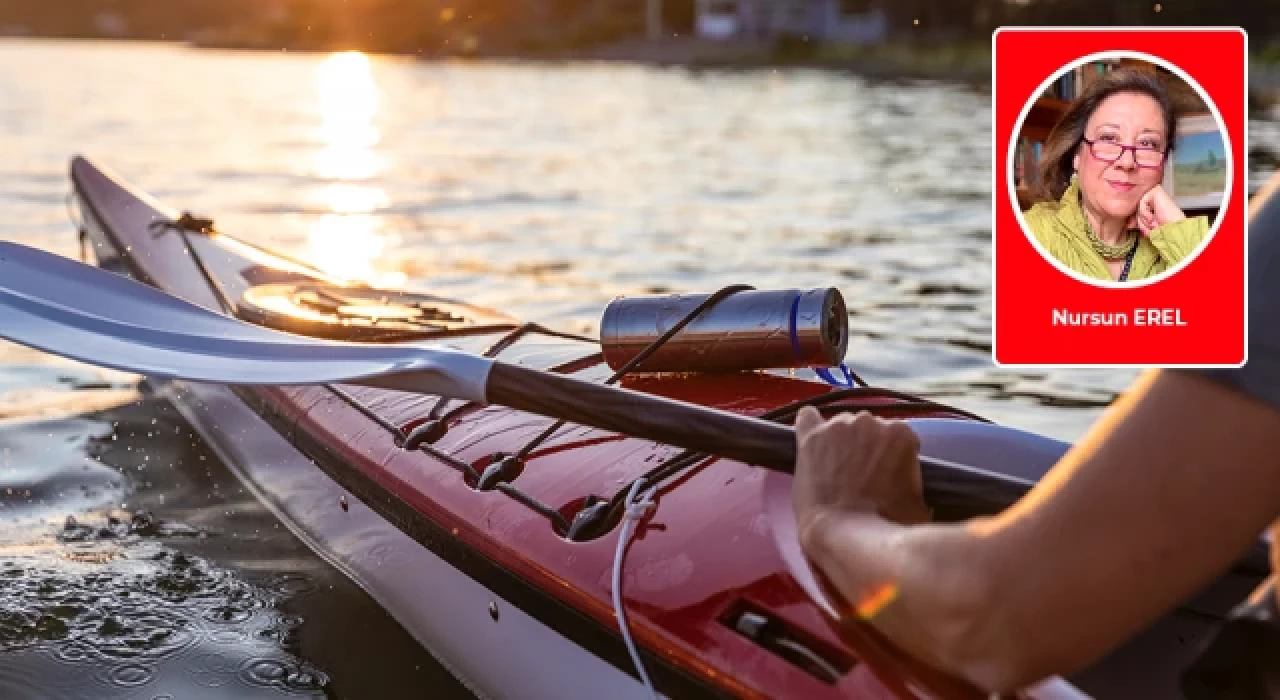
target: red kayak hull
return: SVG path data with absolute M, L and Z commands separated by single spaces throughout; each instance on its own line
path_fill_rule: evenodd
M 646 667 L 661 692 L 672 697 L 983 697 L 979 691 L 910 659 L 862 623 L 835 620 L 806 590 L 794 542 L 787 538 L 789 509 L 776 507 L 790 477 L 726 459 L 705 458 L 660 487 L 653 516 L 641 524 L 627 552 L 622 586 L 628 621 Z M 438 397 L 355 386 L 224 387 L 310 462 L 345 494 L 328 505 L 334 513 L 364 507 L 472 582 L 631 679 L 636 677 L 613 612 L 611 578 L 619 528 L 590 541 L 569 542 L 545 515 L 501 492 L 477 490 L 456 468 L 434 454 L 402 448 L 403 435 L 429 418 Z M 319 271 L 220 233 L 182 235 L 153 228 L 153 222 L 175 219 L 174 212 L 88 160 L 76 159 L 71 168 L 84 223 L 99 264 L 215 310 L 257 284 L 306 280 L 340 284 Z M 647 441 L 569 424 L 530 454 L 514 486 L 570 518 L 589 496 L 608 498 L 679 450 Z M 763 371 L 726 375 L 646 375 L 623 379 L 628 388 L 755 416 L 792 402 L 828 393 L 831 386 Z M 447 433 L 430 447 L 480 470 L 497 455 L 513 453 L 552 423 L 545 418 L 496 406 L 471 406 L 450 414 Z M 531 333 L 496 354 L 502 360 L 600 382 L 610 374 L 594 342 Z M 893 394 L 869 392 L 855 401 L 857 407 L 915 421 L 928 450 L 932 436 L 997 427 L 975 422 L 963 412 L 913 404 Z M 1059 457 L 1065 446 L 1006 436 L 1009 449 L 1032 481 Z M 758 615 L 802 654 L 789 653 L 773 639 L 750 636 L 738 625 L 745 615 Z M 500 341 L 505 330 L 448 338 L 447 343 L 479 354 Z M 516 327 L 517 321 L 499 312 L 457 302 L 484 325 Z M 422 607 L 449 598 L 423 580 Z M 837 672 L 833 679 L 815 670 L 806 653 Z

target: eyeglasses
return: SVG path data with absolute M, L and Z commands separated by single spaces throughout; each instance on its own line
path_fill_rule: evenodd
M 1162 167 L 1167 156 L 1167 149 L 1161 149 L 1133 146 L 1126 146 L 1110 141 L 1096 141 L 1081 137 L 1083 141 L 1088 145 L 1093 156 L 1098 159 L 1110 163 L 1114 163 L 1122 157 L 1125 151 L 1133 151 L 1134 161 L 1138 167 L 1151 168 L 1158 168 Z

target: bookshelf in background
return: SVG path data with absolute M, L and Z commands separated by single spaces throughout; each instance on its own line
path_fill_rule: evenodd
M 1031 206 L 1030 191 L 1038 185 L 1038 166 L 1041 152 L 1050 132 L 1064 114 L 1069 104 L 1101 75 L 1123 63 L 1119 60 L 1091 62 L 1077 66 L 1051 83 L 1031 107 L 1023 124 L 1015 150 L 1015 183 L 1020 206 L 1025 210 Z
M 1164 77 L 1180 120 L 1180 132 L 1188 134 L 1187 123 L 1197 124 L 1196 132 L 1203 133 L 1205 119 L 1210 112 L 1197 93 L 1183 82 L 1163 68 L 1141 60 L 1122 58 L 1089 62 L 1075 67 L 1051 83 L 1030 108 L 1015 145 L 1014 175 L 1019 206 L 1025 210 L 1031 206 L 1031 191 L 1037 184 L 1039 159 L 1050 132 L 1064 114 L 1069 104 L 1100 76 L 1108 71 L 1123 67 L 1145 71 Z M 1173 191 L 1175 198 L 1188 216 L 1207 215 L 1211 220 L 1217 216 L 1218 206 L 1212 202 L 1212 197 L 1201 194 L 1189 197 L 1179 197 L 1175 187 Z M 1172 184 L 1172 168 L 1177 158 L 1176 150 L 1165 178 Z

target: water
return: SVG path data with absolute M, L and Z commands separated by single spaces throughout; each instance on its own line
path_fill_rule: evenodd
M 429 687 L 436 698 L 470 697 L 403 629 L 345 577 L 314 556 L 244 489 L 166 402 L 113 383 L 86 389 L 73 370 L 65 371 L 62 393 L 67 402 L 62 416 L 54 417 L 46 400 L 46 416 L 0 421 L 0 672 L 0 698 L 145 698 L 410 698 Z M 83 410 L 99 394 L 116 405 L 103 410 Z
M 91 155 L 174 206 L 217 217 L 219 228 L 306 259 L 344 277 L 448 293 L 569 331 L 593 333 L 603 306 L 616 294 L 707 291 L 743 281 L 761 288 L 838 285 L 848 300 L 853 337 L 847 361 L 869 381 L 945 401 L 1014 426 L 1074 441 L 1135 376 L 1133 370 L 1008 371 L 990 363 L 990 96 L 971 87 L 934 83 L 873 83 L 848 75 L 798 69 L 700 72 L 616 64 L 428 63 L 396 58 L 187 50 L 177 45 L 0 41 L 0 237 L 75 256 L 79 249 L 65 210 L 67 160 L 76 152 Z M 134 377 L 94 370 L 0 343 L 0 519 L 0 577 L 19 570 L 24 584 L 0 595 L 0 696 L 41 678 L 49 697 L 161 697 L 308 694 L 391 697 L 428 687 L 441 696 L 464 694 L 371 601 L 275 525 L 162 401 L 137 396 Z M 77 601 L 104 588 L 132 601 L 116 612 Z M 1275 123 L 1255 122 L 1250 146 L 1280 143 Z M 175 579 L 201 595 L 174 602 L 162 582 Z M 164 524 L 130 528 L 139 509 Z M 281 574 L 305 583 L 282 591 L 272 583 Z M 117 654 L 123 634 L 142 657 Z

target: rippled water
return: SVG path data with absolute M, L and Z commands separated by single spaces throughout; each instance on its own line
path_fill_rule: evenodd
M 0 698 L 173 699 L 181 698 L 266 700 L 283 697 L 411 698 L 427 687 L 435 698 L 469 697 L 404 630 L 343 575 L 315 557 L 244 489 L 163 399 L 142 396 L 122 383 L 88 384 L 71 369 L 62 369 L 62 417 L 51 415 L 52 399 L 45 402 L 46 417 L 0 421 Z M 86 409 L 94 401 L 116 404 L 104 410 Z
M 424 63 L 407 59 L 188 50 L 175 45 L 0 41 L 0 237 L 76 256 L 79 250 L 64 209 L 67 159 L 74 153 L 90 154 L 170 204 L 217 218 L 221 229 L 302 257 L 343 276 L 444 292 L 572 331 L 593 332 L 604 304 L 617 294 L 708 291 L 742 281 L 764 288 L 839 286 L 847 299 L 853 336 L 847 362 L 869 381 L 947 401 L 1015 426 L 1075 440 L 1135 374 L 1128 370 L 1019 371 L 993 368 L 990 358 L 990 96 L 969 87 L 932 83 L 873 83 L 850 75 L 797 69 L 705 72 L 615 64 Z M 56 580 L 49 606 L 82 596 L 93 585 L 65 559 L 72 542 L 26 551 L 32 539 L 55 537 L 67 514 L 118 512 L 123 527 L 131 516 L 125 498 L 166 507 L 165 492 L 197 500 L 204 492 L 162 489 L 146 472 L 97 463 L 87 443 L 109 438 L 155 457 L 154 467 L 174 464 L 180 453 L 134 431 L 128 436 L 84 412 L 160 410 L 131 407 L 132 378 L 98 372 L 0 343 L 0 517 L 11 517 L 0 534 L 24 553 L 0 553 L 0 576 L 21 569 L 29 585 L 0 600 L 0 613 L 16 605 L 22 643 L 58 655 L 37 644 L 55 619 L 101 655 L 102 617 L 62 618 L 45 605 L 41 585 Z M 331 668 L 335 642 L 315 642 L 304 655 L 265 638 L 265 652 L 231 660 L 206 631 L 210 619 L 198 606 L 172 609 L 213 660 L 186 675 L 188 684 L 223 677 L 236 688 L 283 688 L 292 672 L 330 674 L 329 694 L 352 669 Z M 174 540 L 127 533 L 130 566 L 141 566 L 141 583 L 107 587 L 156 596 L 152 582 L 172 574 Z M 289 599 L 233 571 L 238 563 L 191 559 L 211 580 L 239 582 L 248 598 L 269 609 Z M 134 666 L 88 663 L 106 686 L 142 679 Z M 349 612 L 371 604 L 356 591 L 337 592 L 327 604 Z M 411 645 L 391 622 L 374 627 L 386 650 Z M 230 517 L 192 507 L 209 531 L 234 531 Z M 384 675 L 419 672 L 426 656 L 405 653 Z M 1275 123 L 1256 122 L 1251 145 L 1280 142 Z M 278 616 L 230 628 L 250 637 L 284 619 Z M 317 573 L 295 541 L 287 560 Z M 260 557 L 278 571 L 280 551 L 267 548 Z M 29 681 L 0 672 L 0 690 Z M 106 576 L 133 576 L 109 557 Z M 208 478 L 236 487 L 217 465 Z M 66 661 L 41 658 L 47 672 Z M 0 649 L 10 633 L 0 618 Z

